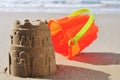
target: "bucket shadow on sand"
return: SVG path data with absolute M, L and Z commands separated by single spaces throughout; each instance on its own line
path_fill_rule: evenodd
M 32 79 L 34 78 L 30 78 L 28 79 L 35 80 L 39 80 L 37 79 L 46 80 L 110 80 L 109 76 L 110 78 L 110 74 L 100 71 L 89 69 L 79 67 L 64 65 L 57 65 L 57 71 L 55 75 L 45 77 L 39 78 L 41 77 L 37 78 Z
M 111 80 L 109 78 L 110 74 L 109 74 L 99 71 L 88 69 L 78 67 L 63 65 L 58 65 L 57 68 L 58 66 L 58 71 L 57 72 L 54 76 L 50 77 L 50 79 L 55 80 Z
M 86 63 L 96 65 L 120 65 L 120 54 L 113 53 L 107 52 L 100 52 L 102 53 L 98 52 L 83 52 L 85 53 L 81 53 L 70 59 L 72 60 Z

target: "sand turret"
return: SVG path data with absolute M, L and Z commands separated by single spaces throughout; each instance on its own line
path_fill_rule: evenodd
M 24 23 L 21 23 L 21 22 L 17 20 L 15 23 L 15 24 L 10 35 L 11 37 L 11 41 L 9 55 L 9 73 L 15 76 L 24 77 L 38 77 L 50 75 L 53 75 L 56 71 L 55 56 L 51 40 L 51 38 L 48 26 L 46 23 L 39 20 L 36 21 L 32 23 L 28 20 L 25 20 Z

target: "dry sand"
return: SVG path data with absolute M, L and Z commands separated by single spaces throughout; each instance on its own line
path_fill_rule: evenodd
M 119 80 L 120 78 L 120 37 L 119 38 L 120 32 L 120 14 L 99 14 L 95 15 L 95 21 L 96 23 L 99 27 L 99 31 L 97 40 L 95 41 L 80 54 L 76 56 L 71 60 L 69 60 L 65 58 L 59 54 L 56 53 L 56 61 L 58 70 L 56 74 L 52 76 L 49 76 L 44 79 L 36 78 L 38 79 L 28 78 L 20 78 L 11 76 L 7 74 L 3 73 L 6 66 L 8 66 L 8 56 L 7 56 L 9 45 L 10 40 L 9 36 L 10 30 L 13 25 L 14 21 L 17 19 L 21 20 L 28 19 L 33 20 L 40 19 L 44 20 L 46 19 L 48 20 L 52 18 L 59 18 L 59 17 L 67 15 L 68 14 L 46 13 L 48 14 L 44 13 L 10 13 L 0 12 L 0 54 L 0 80 L 44 80 L 48 79 L 57 80 Z

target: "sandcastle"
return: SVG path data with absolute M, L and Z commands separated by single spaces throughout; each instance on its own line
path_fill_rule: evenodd
M 54 51 L 52 45 L 51 38 L 49 30 L 47 23 L 43 22 L 39 20 L 36 21 L 32 23 L 31 24 L 29 20 L 25 20 L 23 25 L 20 21 L 17 20 L 15 23 L 15 24 L 10 35 L 11 37 L 11 42 L 9 54 L 9 74 L 16 76 L 23 77 L 40 77 L 49 75 L 53 75 L 56 71 L 56 67 L 55 56 Z

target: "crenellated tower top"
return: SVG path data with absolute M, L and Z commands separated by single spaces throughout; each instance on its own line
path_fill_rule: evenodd
M 33 47 L 42 45 L 43 39 L 45 41 L 46 39 L 47 41 L 50 36 L 49 29 L 47 23 L 40 20 L 33 21 L 31 22 L 27 19 L 25 20 L 23 21 L 25 22 L 21 22 L 18 20 L 16 20 L 14 26 L 10 35 L 11 37 L 11 45 L 14 44 L 12 45 L 26 46 Z M 38 42 L 39 42 L 42 44 L 38 44 Z M 35 43 L 36 41 L 37 43 L 37 44 Z M 41 37 L 42 35 L 42 39 Z
M 29 29 L 34 30 L 39 30 L 37 29 L 44 30 L 48 30 L 47 22 L 46 21 L 44 22 L 40 20 L 33 21 L 31 22 L 27 19 L 25 19 L 24 22 L 20 22 L 19 20 L 16 20 L 13 28 L 15 30 L 20 30 L 22 29 L 27 30 L 25 29 L 31 30 Z M 46 27 L 46 28 L 45 29 L 45 27 Z

